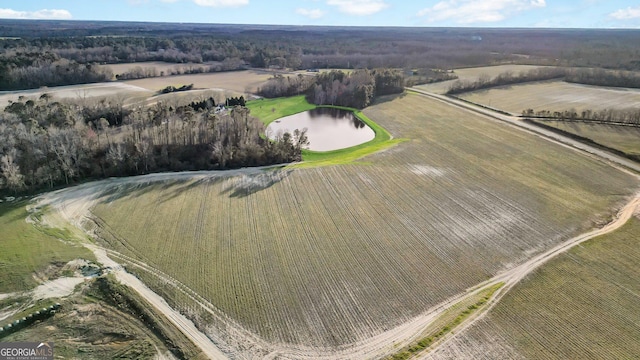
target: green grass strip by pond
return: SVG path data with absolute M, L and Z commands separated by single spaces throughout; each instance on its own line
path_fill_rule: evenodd
M 386 149 L 406 140 L 404 139 L 392 139 L 391 135 L 382 127 L 370 119 L 357 109 L 347 107 L 333 106 L 320 106 L 335 108 L 353 112 L 355 116 L 366 124 L 374 131 L 375 135 L 374 139 L 362 144 L 347 148 L 330 151 L 322 152 L 307 150 L 303 150 L 302 155 L 303 163 L 294 165 L 294 167 L 311 167 L 342 164 L 350 163 L 370 154 Z M 262 99 L 249 101 L 246 106 L 250 109 L 252 115 L 258 118 L 266 125 L 280 118 L 316 108 L 318 106 L 308 103 L 303 95 L 293 97 L 270 99 Z

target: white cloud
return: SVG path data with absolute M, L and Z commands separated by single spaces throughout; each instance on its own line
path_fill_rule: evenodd
M 214 7 L 235 7 L 244 6 L 249 4 L 249 0 L 194 0 L 194 3 L 201 6 Z
M 73 17 L 69 11 L 60 9 L 43 9 L 35 11 L 18 11 L 10 9 L 0 8 L 0 18 L 19 19 L 70 19 Z
M 296 13 L 308 17 L 312 19 L 317 19 L 323 17 L 325 14 L 325 12 L 319 9 L 310 9 L 298 8 L 297 10 L 296 8 Z
M 527 10 L 546 6 L 545 0 L 445 0 L 436 4 L 432 7 L 424 9 L 418 12 L 418 16 L 426 16 L 429 22 L 435 22 L 451 20 L 459 24 L 468 24 L 482 22 L 495 22 L 504 20 L 507 16 Z
M 379 12 L 388 7 L 389 5 L 382 0 L 327 0 L 327 4 L 338 7 L 339 11 L 352 15 L 359 15 L 357 16 L 370 15 Z
M 608 15 L 612 18 L 619 20 L 625 20 L 636 19 L 640 18 L 640 5 L 639 7 L 633 8 L 629 7 L 625 9 L 620 9 Z

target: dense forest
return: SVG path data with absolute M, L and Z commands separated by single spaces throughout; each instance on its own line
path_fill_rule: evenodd
M 279 134 L 275 141 L 266 140 L 263 136 L 265 129 L 263 123 L 250 115 L 247 108 L 238 105 L 227 110 L 215 106 L 215 101 L 211 98 L 175 107 L 159 102 L 150 107 L 127 108 L 113 101 L 59 102 L 43 94 L 39 99 L 13 102 L 0 116 L 0 191 L 20 191 L 54 187 L 83 179 L 142 174 L 161 171 L 220 169 L 276 164 L 301 160 L 301 149 L 307 145 L 306 134 L 301 132 Z
M 565 66 L 600 67 L 613 69 L 640 70 L 640 49 L 633 45 L 640 42 L 640 31 L 619 30 L 426 28 L 320 27 L 140 23 L 111 22 L 0 20 L 0 74 L 6 74 L 0 81 L 0 89 L 22 89 L 34 86 L 22 70 L 42 76 L 53 68 L 58 74 L 50 80 L 62 84 L 68 84 L 70 79 L 85 82 L 95 81 L 108 76 L 90 65 L 138 62 L 155 60 L 175 63 L 204 64 L 191 70 L 200 72 L 236 70 L 249 67 L 302 69 L 321 68 L 371 69 L 376 68 L 437 69 L 505 63 L 520 63 Z M 113 74 L 123 79 L 160 75 L 141 70 L 125 74 Z M 19 62 L 11 60 L 18 55 L 25 60 Z

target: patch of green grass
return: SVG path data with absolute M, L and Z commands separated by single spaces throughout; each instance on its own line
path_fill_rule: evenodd
M 32 224 L 25 222 L 28 215 L 25 207 L 27 202 L 21 202 L 0 204 L 0 274 L 0 293 L 19 291 L 30 289 L 38 285 L 32 276 L 33 273 L 46 269 L 49 264 L 69 261 L 77 258 L 94 259 L 90 251 L 80 245 L 76 245 L 61 241 L 58 239 L 69 240 L 69 231 L 49 229 L 43 227 L 39 228 Z
M 251 115 L 257 117 L 266 125 L 280 118 L 316 108 L 316 105 L 308 103 L 303 95 L 302 95 L 292 97 L 269 99 L 264 99 L 253 100 L 246 103 L 246 107 L 250 109 Z
M 453 306 L 442 314 L 439 318 L 435 320 L 431 329 L 427 329 L 426 336 L 418 340 L 394 354 L 388 357 L 387 360 L 403 360 L 411 358 L 414 355 L 426 349 L 452 331 L 465 320 L 484 306 L 498 289 L 502 287 L 505 283 L 498 283 L 479 292 L 473 299 L 471 304 L 464 300 Z
M 303 150 L 302 155 L 304 163 L 295 165 L 294 167 L 312 167 L 330 165 L 344 164 L 352 162 L 367 155 L 383 150 L 406 140 L 404 139 L 392 139 L 391 135 L 382 127 L 370 119 L 359 110 L 352 108 L 336 106 L 322 106 L 340 109 L 353 112 L 355 116 L 369 126 L 375 132 L 375 137 L 370 141 L 362 144 L 347 148 L 323 152 L 307 150 Z M 254 100 L 247 103 L 247 107 L 251 110 L 251 114 L 257 117 L 266 125 L 280 118 L 316 108 L 317 106 L 307 102 L 304 96 L 300 95 L 295 97 L 271 99 L 266 99 Z

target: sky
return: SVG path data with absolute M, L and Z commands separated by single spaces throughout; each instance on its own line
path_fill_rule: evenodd
M 0 0 L 0 18 L 95 20 L 171 22 L 241 24 L 359 26 L 414 26 L 437 27 L 536 27 L 559 28 L 640 28 L 640 0 Z

